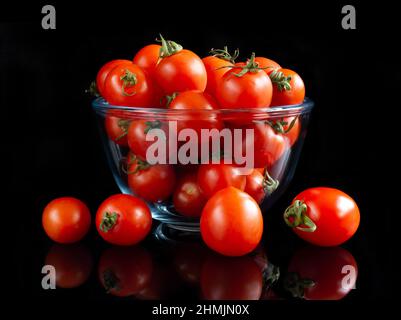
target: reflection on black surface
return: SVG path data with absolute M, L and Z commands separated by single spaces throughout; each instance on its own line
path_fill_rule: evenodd
M 93 265 L 92 257 L 90 252 L 84 245 L 65 245 L 55 244 L 50 249 L 46 256 L 45 263 L 47 265 L 52 265 L 56 271 L 56 286 L 62 288 L 75 288 L 80 286 L 89 278 Z

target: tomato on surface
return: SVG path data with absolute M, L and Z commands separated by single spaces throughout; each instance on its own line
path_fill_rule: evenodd
M 174 170 L 172 166 L 168 164 L 160 164 L 150 165 L 146 162 L 136 158 L 128 165 L 128 185 L 135 194 L 147 201 L 154 202 L 162 201 L 168 199 L 173 192 L 176 179 Z
M 149 283 L 152 277 L 153 265 L 151 255 L 144 249 L 137 246 L 131 247 L 113 247 L 105 250 L 102 254 L 99 261 L 98 272 L 99 281 L 106 290 L 106 292 L 116 296 L 124 297 L 136 294 L 145 288 Z
M 131 245 L 136 244 L 145 238 L 150 231 L 152 223 L 151 213 L 145 202 L 140 199 L 130 195 L 118 194 L 106 199 L 98 208 L 96 216 L 96 227 L 101 237 L 108 242 L 117 245 Z
M 269 107 L 272 99 L 272 83 L 268 75 L 261 69 L 257 65 L 254 60 L 254 53 L 247 63 L 237 63 L 234 68 L 226 72 L 218 83 L 216 90 L 216 96 L 221 108 L 262 108 Z
M 137 65 L 147 72 L 151 75 L 154 75 L 155 70 L 159 57 L 161 46 L 157 44 L 150 44 L 140 49 L 137 53 L 133 59 L 133 63 Z
M 190 50 L 183 49 L 181 45 L 169 40 L 166 40 L 161 36 L 162 48 L 160 52 L 160 60 L 155 69 L 155 76 L 156 80 L 163 90 L 168 94 L 190 90 L 197 90 L 204 91 L 207 83 L 207 75 L 205 67 L 200 57 Z
M 107 76 L 112 69 L 119 65 L 126 64 L 130 65 L 132 62 L 128 60 L 120 59 L 116 59 L 118 60 L 113 60 L 108 62 L 101 67 L 97 74 L 96 79 L 96 86 L 99 93 L 103 98 L 104 96 L 104 91 L 105 81 Z
M 75 288 L 80 286 L 87 281 L 91 273 L 93 265 L 92 257 L 89 250 L 85 246 L 79 245 L 62 245 L 56 244 L 51 247 L 45 259 L 45 265 L 50 265 L 54 267 L 56 271 L 56 286 L 63 288 Z
M 291 293 L 294 297 L 302 298 L 308 300 L 339 300 L 345 297 L 354 287 L 357 279 L 358 271 L 357 263 L 351 253 L 340 247 L 324 248 L 318 247 L 308 246 L 298 250 L 291 259 L 288 269 L 288 273 L 284 279 L 285 289 Z
M 45 208 L 42 215 L 42 225 L 47 235 L 54 241 L 60 243 L 72 243 L 80 241 L 87 233 L 89 229 L 91 221 L 91 216 L 88 208 L 81 200 L 71 197 L 63 197 L 52 200 Z
M 258 300 L 261 296 L 263 288 L 263 280 L 262 273 L 254 260 L 250 256 L 230 258 L 216 255 L 211 255 L 205 262 L 201 270 L 201 276 L 200 280 L 201 286 L 202 298 L 209 300 Z
M 251 174 L 246 176 L 246 185 L 244 191 L 250 195 L 259 205 L 266 196 L 274 192 L 277 188 L 279 184 L 278 180 L 273 179 L 269 174 L 267 170 L 259 168 L 252 170 Z
M 118 117 L 109 112 L 109 114 L 106 114 L 105 119 L 105 126 L 106 132 L 110 140 L 114 141 L 117 144 L 123 146 L 127 146 L 128 144 L 127 136 L 130 123 L 130 120 L 121 118 Z
M 176 211 L 182 215 L 188 217 L 199 217 L 205 204 L 207 199 L 203 194 L 199 186 L 197 178 L 197 172 L 194 172 L 185 174 L 181 177 L 180 177 L 174 190 L 173 199 L 173 203 Z
M 263 69 L 267 75 L 269 75 L 275 70 L 277 70 L 281 68 L 281 67 L 279 64 L 272 60 L 264 57 L 256 57 L 255 60 L 259 67 Z
M 122 106 L 143 107 L 151 107 L 153 103 L 154 88 L 151 80 L 140 67 L 130 62 L 130 64 L 121 64 L 112 69 L 107 76 L 104 83 L 104 93 L 103 97 L 112 105 Z
M 211 164 L 204 164 L 200 165 L 198 172 L 198 183 L 201 190 L 203 194 L 207 199 L 211 197 L 218 191 L 230 186 L 234 187 L 242 191 L 245 189 L 246 181 L 246 175 L 242 174 L 239 168 L 233 165 L 221 163 L 217 164 Z
M 295 233 L 301 238 L 310 243 L 321 246 L 336 246 L 342 244 L 352 237 L 357 230 L 360 222 L 360 213 L 357 205 L 353 199 L 342 191 L 333 188 L 321 187 L 307 189 L 297 195 L 290 206 L 286 210 L 284 214 L 284 219 L 288 226 L 292 227 Z
M 301 77 L 295 72 L 291 70 L 287 69 L 279 69 L 274 71 L 270 74 L 270 78 L 273 84 L 273 95 L 271 103 L 271 106 L 278 106 L 299 104 L 303 103 L 305 96 L 305 88 L 304 83 Z
M 207 202 L 202 212 L 200 223 L 201 234 L 202 238 L 208 247 L 223 255 L 232 256 L 240 256 L 249 253 L 254 250 L 261 240 L 263 229 L 263 219 L 262 214 L 258 205 L 254 199 L 246 193 L 233 187 L 228 187 L 218 192 L 211 198 Z

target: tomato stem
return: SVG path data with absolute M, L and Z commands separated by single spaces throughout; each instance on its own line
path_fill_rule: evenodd
M 217 57 L 223 60 L 230 62 L 234 64 L 239 55 L 239 50 L 238 48 L 235 50 L 233 55 L 231 55 L 228 51 L 228 47 L 226 46 L 225 45 L 223 49 L 216 49 L 212 48 L 209 53 L 213 55 L 215 57 Z
M 291 272 L 286 275 L 283 284 L 284 289 L 290 293 L 294 298 L 299 298 L 303 299 L 304 298 L 305 290 L 306 288 L 310 288 L 314 286 L 315 286 L 315 281 L 314 281 L 310 279 L 304 279 L 300 277 L 298 273 L 294 272 Z
M 102 232 L 106 232 L 106 233 L 110 230 L 116 225 L 118 217 L 119 216 L 118 213 L 112 212 L 106 212 L 105 215 L 104 215 L 100 225 L 99 228 Z
M 135 94 L 136 93 L 135 91 L 131 93 L 128 93 L 124 90 L 128 87 L 131 87 L 137 84 L 137 81 L 136 74 L 127 69 L 125 69 L 125 73 L 119 77 L 122 82 L 122 94 L 125 96 L 131 96 Z
M 271 126 L 274 130 L 276 133 L 285 134 L 289 132 L 293 127 L 298 117 L 297 115 L 291 122 L 287 128 L 288 129 L 284 129 L 285 126 L 288 125 L 288 122 L 283 119 L 271 121 L 267 120 L 265 122 Z
M 289 91 L 291 90 L 291 86 L 290 81 L 292 78 L 291 76 L 284 76 L 283 72 L 276 70 L 275 70 L 271 72 L 269 76 L 273 84 L 277 85 L 277 87 L 280 92 L 284 90 Z
M 161 128 L 161 124 L 162 124 L 160 120 L 156 120 L 154 121 L 147 121 L 145 122 L 146 128 L 144 130 L 144 134 L 146 134 L 151 130 L 157 128 Z
M 166 107 L 168 108 L 173 100 L 180 94 L 177 92 L 172 93 L 171 95 L 167 95 L 165 96 L 166 102 Z
M 127 120 L 121 119 L 119 120 L 118 121 L 118 125 L 122 131 L 122 132 L 123 133 L 116 138 L 115 137 L 115 141 L 117 141 L 121 139 L 128 134 L 128 129 L 130 124 L 130 120 Z
M 265 169 L 264 172 L 264 176 L 262 185 L 263 185 L 264 192 L 270 194 L 274 192 L 278 187 L 279 185 L 279 181 L 271 177 L 267 169 Z
M 307 207 L 304 201 L 300 200 L 296 200 L 284 211 L 284 220 L 287 225 L 292 228 L 296 228 L 301 231 L 310 232 L 314 232 L 317 227 L 315 223 L 306 215 Z
M 97 87 L 96 82 L 94 79 L 90 84 L 88 89 L 85 90 L 85 92 L 95 97 L 99 97 L 100 95 L 100 94 Z
M 169 40 L 165 40 L 161 34 L 159 34 L 160 38 L 160 40 L 158 39 L 156 39 L 156 41 L 161 42 L 161 47 L 159 53 L 159 59 L 163 59 L 164 58 L 172 55 L 175 54 L 183 49 L 183 47 L 179 44 L 173 41 Z
M 106 291 L 106 293 L 111 293 L 109 292 L 113 289 L 117 291 L 121 290 L 120 289 L 120 284 L 119 286 L 120 281 L 113 271 L 109 269 L 108 269 L 103 272 L 103 281 Z

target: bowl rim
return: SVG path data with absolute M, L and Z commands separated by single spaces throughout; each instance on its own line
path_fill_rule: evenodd
M 96 112 L 112 110 L 133 113 L 151 113 L 155 114 L 178 115 L 187 114 L 193 112 L 193 113 L 232 114 L 241 114 L 245 113 L 260 114 L 271 114 L 277 116 L 281 114 L 285 116 L 310 112 L 314 106 L 314 102 L 310 99 L 306 97 L 303 102 L 300 104 L 277 106 L 264 108 L 240 108 L 204 110 L 183 110 L 163 108 L 143 107 L 119 106 L 110 104 L 102 97 L 97 97 L 92 102 L 92 107 Z

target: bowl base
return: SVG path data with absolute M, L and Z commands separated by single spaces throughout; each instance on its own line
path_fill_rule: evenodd
M 175 225 L 171 225 L 166 223 L 160 223 L 158 227 L 155 229 L 154 234 L 155 238 L 158 240 L 171 243 L 182 242 L 186 242 L 199 241 L 201 237 L 200 236 L 199 228 L 195 229 L 191 228 L 187 228 Z

